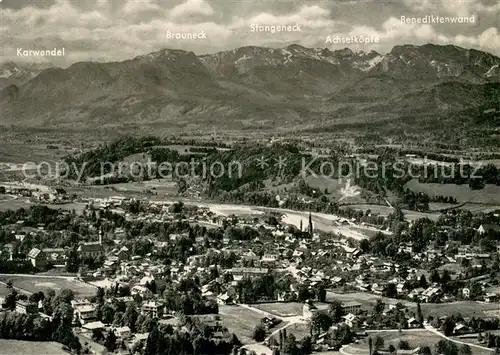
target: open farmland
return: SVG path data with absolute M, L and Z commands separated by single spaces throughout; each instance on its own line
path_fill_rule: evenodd
M 14 287 L 24 290 L 30 293 L 34 293 L 40 291 L 45 291 L 48 289 L 54 289 L 57 293 L 63 289 L 70 289 L 79 297 L 89 297 L 95 295 L 96 291 L 96 288 L 85 283 L 69 277 L 52 277 L 33 275 L 12 275 L 2 274 L 0 277 L 0 281 L 5 282 L 12 281 Z
M 459 202 L 468 202 L 488 204 L 496 205 L 500 205 L 500 186 L 488 184 L 481 190 L 472 190 L 468 185 L 464 184 L 460 185 L 452 184 L 428 183 L 421 183 L 417 180 L 413 179 L 404 186 L 415 192 L 423 192 L 430 196 L 438 196 L 436 195 L 450 196 L 454 198 Z
M 481 204 L 471 203 L 467 203 L 462 206 L 458 208 L 461 210 L 465 210 L 469 211 L 473 213 L 477 213 L 481 212 L 484 213 L 488 213 L 500 210 L 500 205 L 491 205 Z
M 483 317 L 494 311 L 499 309 L 498 303 L 487 303 L 472 301 L 456 301 L 458 302 L 442 303 L 421 303 L 421 307 L 425 318 L 430 314 L 434 317 L 447 316 L 459 313 L 464 317 Z M 418 305 L 414 302 L 384 297 L 364 292 L 357 292 L 341 294 L 328 291 L 327 294 L 327 301 L 337 300 L 343 302 L 352 301 L 356 301 L 362 304 L 362 308 L 366 310 L 371 310 L 376 303 L 378 299 L 382 299 L 387 304 L 395 304 L 399 302 L 410 309 L 410 311 L 416 311 Z
M 488 315 L 491 311 L 498 311 L 500 308 L 498 303 L 481 303 L 473 301 L 459 301 L 457 302 L 446 303 L 436 304 L 427 304 L 425 303 L 421 304 L 422 310 L 424 316 L 431 315 L 435 317 L 447 316 L 459 313 L 464 317 L 484 317 Z
M 415 330 L 404 330 L 401 332 L 397 331 L 386 331 L 369 333 L 371 338 L 376 338 L 378 335 L 384 339 L 384 348 L 387 349 L 391 345 L 398 349 L 399 342 L 402 340 L 407 341 L 411 349 L 419 347 L 429 346 L 432 350 L 438 342 L 443 339 L 443 338 L 427 330 L 413 329 Z M 369 353 L 368 337 L 360 340 L 360 343 L 348 345 L 344 350 L 345 354 L 358 355 L 368 355 Z M 471 347 L 472 353 L 474 355 L 489 355 L 493 353 L 489 351 Z
M 66 355 L 70 354 L 62 349 L 63 345 L 59 343 L 55 342 L 50 342 L 26 341 L 7 339 L 0 339 L 0 355 L 39 355 L 43 354 L 58 355 Z
M 306 323 L 294 323 L 296 324 L 292 324 L 286 328 L 287 335 L 292 334 L 293 334 L 298 341 L 307 336 L 310 336 L 310 329 L 308 324 Z M 280 336 L 276 336 L 277 340 Z
M 393 208 L 388 206 L 381 205 L 365 204 L 354 204 L 350 205 L 342 205 L 345 207 L 347 206 L 353 209 L 358 210 L 365 212 L 369 210 L 373 213 L 379 214 L 380 216 L 387 217 L 388 215 L 393 213 Z M 407 210 L 403 209 L 406 219 L 410 221 L 416 220 L 422 218 L 428 218 L 432 220 L 437 220 L 441 214 L 438 212 L 422 212 Z
M 392 331 L 370 332 L 369 338 L 375 339 L 378 335 L 384 339 L 384 348 L 388 348 L 392 344 L 397 350 L 398 348 L 399 341 L 406 340 L 412 349 L 417 347 L 428 346 L 432 349 L 437 342 L 443 338 L 429 331 L 422 329 L 418 329 L 416 330 L 404 330 L 400 333 L 398 330 Z M 369 351 L 368 336 L 355 344 L 348 345 L 345 350 L 347 354 L 358 355 L 369 355 Z
M 222 305 L 223 306 L 219 306 L 219 314 L 225 327 L 231 332 L 234 332 L 240 341 L 244 344 L 252 343 L 256 342 L 252 338 L 253 331 L 256 325 L 259 324 L 264 315 L 262 314 L 243 307 Z

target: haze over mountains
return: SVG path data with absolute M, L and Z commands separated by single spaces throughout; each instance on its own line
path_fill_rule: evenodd
M 189 128 L 218 126 L 223 129 L 287 128 L 314 129 L 338 125 L 371 124 L 382 122 L 415 121 L 433 116 L 456 116 L 465 110 L 487 110 L 500 114 L 500 58 L 488 53 L 449 45 L 443 46 L 429 44 L 421 46 L 406 45 L 394 47 L 391 52 L 384 55 L 374 51 L 355 53 L 349 49 L 337 50 L 305 48 L 297 44 L 278 49 L 248 46 L 229 51 L 197 56 L 192 52 L 166 49 L 121 62 L 102 63 L 88 62 L 75 63 L 67 69 L 51 68 L 38 72 L 36 68 L 20 68 L 11 63 L 0 67 L 0 77 L 9 81 L 0 93 L 0 109 L 6 123 L 42 127 L 91 127 L 127 125 Z M 483 120 L 481 125 L 494 127 L 497 121 Z M 468 123 L 475 125 L 477 120 Z

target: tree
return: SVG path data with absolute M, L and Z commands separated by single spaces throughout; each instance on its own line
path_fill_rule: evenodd
M 329 307 L 329 311 L 328 312 L 333 324 L 336 324 L 342 321 L 342 317 L 344 314 L 343 308 L 341 302 L 337 300 L 333 300 Z
M 385 307 L 385 303 L 380 299 L 377 299 L 376 303 L 373 310 L 374 314 L 379 315 L 381 315 L 383 312 Z
M 428 283 L 426 279 L 425 275 L 421 275 L 420 279 L 419 280 L 419 287 L 425 288 L 424 289 L 428 287 Z
M 286 337 L 285 342 L 285 343 L 283 347 L 283 353 L 288 355 L 289 354 L 293 355 L 296 354 L 297 354 L 297 344 L 295 336 L 292 334 L 290 334 Z
M 451 277 L 449 271 L 446 269 L 444 269 L 440 278 L 440 282 L 443 286 L 447 284 L 450 280 L 451 282 Z
M 109 352 L 114 352 L 117 348 L 117 343 L 116 345 L 117 338 L 113 330 L 110 330 L 107 336 L 104 344 L 106 348 Z
M 104 340 L 105 338 L 103 333 L 101 329 L 94 329 L 92 332 L 92 339 L 98 343 Z
M 370 336 L 368 340 L 369 348 L 369 355 L 372 355 L 373 351 L 373 340 Z
M 431 350 L 429 346 L 424 346 L 420 348 L 419 355 L 431 355 Z
M 370 243 L 368 239 L 364 239 L 360 242 L 359 246 L 361 250 L 365 253 L 368 253 L 370 250 Z
M 17 296 L 18 294 L 16 290 L 12 289 L 7 295 L 5 298 L 3 307 L 6 309 L 14 311 L 16 307 L 16 302 Z
M 263 324 L 261 323 L 257 325 L 256 325 L 253 332 L 253 339 L 258 342 L 261 342 L 265 340 L 266 332 L 266 330 Z
M 319 302 L 323 302 L 323 304 L 326 300 L 326 296 L 327 294 L 326 287 L 325 289 L 324 285 L 320 285 L 317 290 L 317 298 Z
M 131 332 L 135 333 L 136 331 L 136 322 L 139 315 L 139 314 L 134 303 L 130 303 L 127 307 L 126 311 L 124 315 L 123 320 L 124 324 L 130 328 Z
M 424 322 L 424 318 L 422 313 L 420 301 L 419 303 L 418 301 L 417 306 L 417 320 L 420 324 L 421 326 Z
M 157 325 L 155 324 L 152 329 L 148 336 L 144 352 L 144 355 L 155 355 L 159 353 L 160 347 L 161 338 L 162 336 L 158 329 Z
M 450 336 L 453 332 L 456 324 L 454 318 L 452 317 L 447 317 L 444 321 L 441 327 L 442 331 L 443 332 L 445 336 Z
M 430 279 L 432 283 L 439 283 L 441 280 L 439 273 L 437 269 L 433 269 L 431 272 L 431 276 Z
M 323 330 L 324 331 L 328 330 L 332 324 L 332 319 L 326 313 L 322 312 L 314 312 L 311 318 L 311 322 L 310 324 L 312 332 L 317 334 Z
M 394 354 L 396 351 L 396 347 L 395 349 L 394 345 L 390 344 L 388 348 L 388 350 L 390 354 Z
M 384 348 L 385 341 L 384 340 L 381 336 L 377 336 L 374 343 L 375 350 L 380 350 Z
M 301 339 L 300 343 L 301 353 L 305 355 L 311 354 L 312 350 L 312 341 L 310 336 L 305 336 L 305 337 Z
M 466 344 L 464 344 L 460 347 L 459 351 L 460 355 L 472 355 L 472 352 L 470 346 Z
M 410 350 L 410 347 L 408 341 L 404 340 L 400 340 L 400 341 L 398 345 L 399 349 L 402 350 Z
M 386 285 L 384 289 L 383 294 L 386 297 L 393 298 L 397 297 L 397 287 L 395 283 L 390 283 Z

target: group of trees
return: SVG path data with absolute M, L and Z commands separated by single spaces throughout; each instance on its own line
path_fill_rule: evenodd
M 175 329 L 170 325 L 164 325 L 155 323 L 142 349 L 135 349 L 138 353 L 146 355 L 191 354 L 231 354 L 235 348 L 238 348 L 241 344 L 237 337 L 233 334 L 225 331 L 222 338 L 214 336 L 214 333 L 204 327 L 191 323 L 188 333 Z
M 56 341 L 65 345 L 78 353 L 81 351 L 82 347 L 78 339 L 72 330 L 73 320 L 73 309 L 71 303 L 73 298 L 73 294 L 71 290 L 62 290 L 57 296 L 51 291 L 46 295 L 38 293 L 30 297 L 30 302 L 34 303 L 38 300 L 43 300 L 44 310 L 47 314 L 52 315 L 52 319 L 45 318 L 35 315 L 20 314 L 12 310 L 0 313 L 0 337 L 6 339 L 49 341 Z M 12 309 L 12 305 L 10 301 L 6 300 L 6 305 L 7 309 Z

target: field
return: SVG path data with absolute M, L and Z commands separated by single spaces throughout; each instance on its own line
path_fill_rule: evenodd
M 384 339 L 384 348 L 387 349 L 392 344 L 397 349 L 399 349 L 398 345 L 400 340 L 406 340 L 412 349 L 417 347 L 428 346 L 433 350 L 434 345 L 443 338 L 431 332 L 424 330 L 406 330 L 401 333 L 397 331 L 378 332 L 376 333 L 370 333 L 370 338 L 375 339 L 378 335 Z M 368 337 L 359 341 L 359 343 L 350 345 L 345 348 L 346 353 L 354 355 L 368 355 L 369 353 Z
M 498 210 L 500 210 L 500 205 L 490 205 L 471 203 L 466 203 L 466 204 L 460 207 L 459 209 L 464 210 L 471 211 L 469 212 L 476 213 L 480 212 L 485 213 L 489 213 Z
M 417 347 L 430 346 L 433 350 L 433 346 L 442 338 L 431 332 L 424 330 L 406 330 L 401 333 L 398 331 L 386 332 L 370 333 L 370 337 L 374 339 L 378 336 L 382 337 L 384 340 L 384 348 L 388 348 L 392 344 L 397 349 L 399 349 L 398 345 L 400 340 L 406 340 L 412 349 Z M 369 352 L 368 337 L 359 341 L 359 343 L 350 345 L 345 349 L 347 353 L 355 355 L 368 355 Z
M 70 354 L 62 349 L 63 345 L 59 343 L 53 342 L 47 342 L 25 341 L 6 339 L 0 339 L 0 355 L 38 355 L 42 354 L 59 355 L 67 355 Z
M 300 316 L 303 314 L 303 303 L 295 302 L 275 302 L 271 303 L 261 303 L 252 306 L 254 307 L 270 313 L 277 316 L 281 317 Z M 327 304 L 315 303 L 315 306 L 319 309 L 327 309 L 329 305 Z
M 446 316 L 458 313 L 465 317 L 483 317 L 492 311 L 497 310 L 500 308 L 498 303 L 481 303 L 473 301 L 460 301 L 456 302 L 435 304 L 429 303 L 422 303 L 421 306 L 424 317 L 431 315 L 434 317 Z M 328 291 L 327 294 L 327 301 L 338 300 L 342 302 L 351 301 L 356 301 L 362 304 L 362 309 L 369 310 L 374 306 L 378 299 L 382 299 L 387 304 L 395 304 L 399 302 L 410 309 L 410 311 L 416 311 L 417 305 L 413 302 L 383 297 L 368 293 L 362 292 L 358 292 L 342 294 Z
M 404 186 L 415 192 L 422 192 L 427 194 L 430 196 L 441 195 L 454 197 L 459 202 L 468 202 L 488 204 L 496 205 L 500 205 L 500 186 L 488 184 L 481 190 L 471 190 L 467 184 L 459 185 L 451 184 L 429 183 L 421 183 L 417 180 L 413 179 Z
M 5 284 L 0 283 L 0 298 L 4 298 L 10 293 L 10 289 L 7 288 Z
M 2 274 L 0 277 L 0 281 L 5 282 L 12 279 L 13 286 L 31 293 L 53 289 L 57 292 L 63 289 L 71 289 L 77 297 L 89 297 L 95 295 L 96 288 L 79 281 L 70 278 L 37 276 L 35 275 L 31 276 L 11 275 Z
M 453 208 L 459 207 L 462 205 L 460 204 L 443 203 L 435 202 L 430 202 L 429 205 L 429 210 L 432 211 L 440 211 Z
M 234 332 L 240 341 L 245 344 L 256 342 L 252 338 L 253 331 L 256 325 L 259 324 L 264 315 L 259 313 L 242 307 L 221 305 L 219 308 L 219 314 L 225 327 L 227 327 L 230 332 Z
M 424 316 L 431 315 L 435 317 L 446 316 L 454 314 L 459 313 L 464 317 L 484 317 L 492 311 L 498 311 L 500 307 L 498 303 L 480 303 L 473 301 L 460 301 L 456 302 L 437 304 L 421 304 L 422 310 Z
M 356 210 L 360 210 L 365 212 L 369 209 L 372 213 L 376 213 L 381 216 L 385 217 L 394 212 L 392 207 L 380 205 L 363 204 L 359 205 L 355 205 L 344 205 Z M 427 213 L 407 210 L 403 210 L 404 213 L 407 220 L 411 221 L 416 220 L 422 218 L 428 218 L 432 220 L 437 220 L 441 214 L 438 212 L 431 212 Z
M 308 176 L 305 181 L 311 188 L 316 189 L 323 193 L 327 192 L 326 196 L 331 199 L 344 203 L 364 203 L 369 202 L 361 196 L 361 192 L 364 191 L 366 195 L 373 195 L 373 193 L 364 190 L 358 186 L 350 184 L 350 180 L 346 181 L 322 176 Z
M 10 210 L 8 209 L 14 210 L 22 208 L 26 209 L 35 204 L 30 202 L 27 198 L 12 198 L 7 200 L 0 200 L 0 211 Z M 52 209 L 62 209 L 71 211 L 73 208 L 77 214 L 81 214 L 85 207 L 85 204 L 81 203 L 54 204 L 35 203 L 36 205 L 46 206 Z
M 307 323 L 295 323 L 286 328 L 287 334 L 293 334 L 298 341 L 299 339 L 299 341 L 303 338 L 310 335 L 310 329 Z
M 123 192 L 130 192 L 141 193 L 147 190 L 154 190 L 161 196 L 166 194 L 170 195 L 178 193 L 178 188 L 177 184 L 167 177 L 166 179 L 157 179 L 148 181 L 140 182 L 134 182 L 113 184 L 112 186 L 116 191 Z

